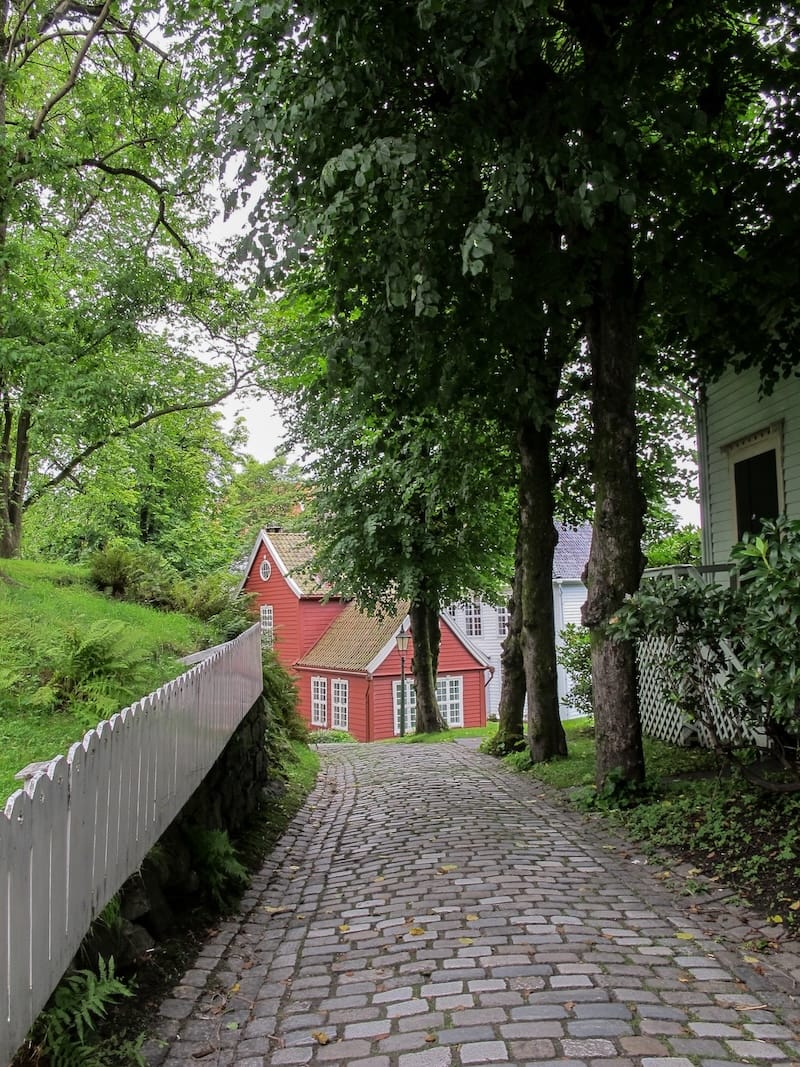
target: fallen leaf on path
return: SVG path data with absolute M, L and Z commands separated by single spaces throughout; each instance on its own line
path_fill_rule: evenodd
M 466 916 L 466 920 L 469 921 L 474 921 L 478 920 L 479 916 L 476 914 L 467 914 Z
M 424 934 L 427 932 L 423 927 L 415 926 L 410 928 L 409 934 L 413 936 L 419 936 Z
M 437 1036 L 432 1033 L 427 1033 L 424 1038 L 424 1041 L 428 1043 L 435 1043 L 437 1040 Z
M 695 940 L 695 934 L 690 932 L 680 931 L 675 934 L 677 939 L 684 940 Z
M 443 864 L 438 867 L 438 871 L 441 873 L 449 873 L 458 870 L 458 866 L 455 864 L 449 863 L 447 864 Z
M 350 930 L 350 926 L 347 924 L 341 924 L 338 928 L 339 932 L 344 933 L 348 932 Z
M 469 937 L 461 937 L 458 939 L 460 944 L 465 945 L 471 945 L 474 943 L 474 939 Z
M 321 1045 L 325 1045 L 329 1043 L 330 1039 L 329 1035 L 324 1031 L 314 1031 L 310 1035 Z

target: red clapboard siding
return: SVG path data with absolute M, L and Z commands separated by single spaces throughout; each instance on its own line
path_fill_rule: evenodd
M 257 553 L 243 586 L 245 592 L 255 594 L 257 606 L 272 605 L 274 625 L 274 649 L 281 664 L 288 670 L 299 656 L 300 632 L 300 610 L 298 596 L 280 572 L 276 561 L 263 544 Z M 265 557 L 270 561 L 272 573 L 266 582 L 260 577 L 259 568 Z
M 332 728 L 332 680 L 346 680 L 348 684 L 348 731 L 359 741 L 373 740 L 368 733 L 368 715 L 371 684 L 366 675 L 324 669 L 300 667 L 295 670 L 298 680 L 300 714 L 309 726 L 311 726 L 311 687 L 313 678 L 326 678 L 328 688 L 328 728 Z M 311 729 L 321 729 L 322 727 L 315 725 Z

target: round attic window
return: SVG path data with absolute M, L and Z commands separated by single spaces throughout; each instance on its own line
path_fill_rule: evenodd
M 259 573 L 262 580 L 266 581 L 270 578 L 271 572 L 271 566 L 270 562 L 265 558 L 260 565 Z

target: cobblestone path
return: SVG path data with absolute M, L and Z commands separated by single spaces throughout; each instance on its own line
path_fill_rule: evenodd
M 549 803 L 542 787 L 461 743 L 438 745 L 325 746 L 317 789 L 252 884 L 236 921 L 223 924 L 161 1010 L 157 1035 L 145 1047 L 150 1064 L 261 1067 L 272 1064 L 352 1064 L 361 1067 L 442 1067 L 493 1064 L 558 1064 L 562 1067 L 683 1067 L 740 1064 L 800 1065 L 800 1002 L 788 975 L 746 962 L 741 942 L 748 932 L 735 912 L 672 894 L 663 875 L 640 861 L 600 823 Z

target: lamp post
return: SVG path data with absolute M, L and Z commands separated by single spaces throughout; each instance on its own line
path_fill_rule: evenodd
M 409 647 L 410 635 L 405 629 L 404 624 L 396 636 L 396 643 L 398 652 L 400 656 L 401 668 L 400 714 L 400 737 L 405 736 L 405 656 Z

